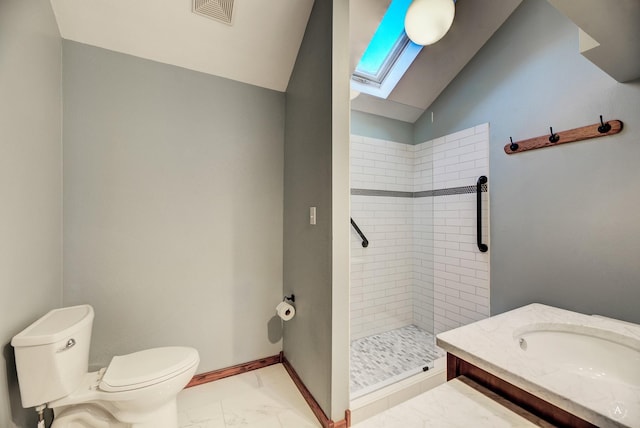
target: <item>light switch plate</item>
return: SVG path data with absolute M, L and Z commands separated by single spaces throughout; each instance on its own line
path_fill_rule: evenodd
M 316 207 L 310 207 L 310 225 L 316 225 Z

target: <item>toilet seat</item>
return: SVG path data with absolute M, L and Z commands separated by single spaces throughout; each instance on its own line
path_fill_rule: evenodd
M 107 392 L 117 392 L 128 391 L 142 388 L 162 382 L 188 370 L 199 362 L 198 352 L 194 348 L 180 347 L 163 347 L 149 349 L 122 356 L 114 356 L 106 370 L 98 386 L 100 390 Z

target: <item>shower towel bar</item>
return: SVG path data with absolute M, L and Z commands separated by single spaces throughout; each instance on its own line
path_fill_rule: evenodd
M 477 205 L 477 244 L 479 251 L 484 252 L 488 252 L 488 246 L 482 242 L 482 206 L 481 197 L 482 185 L 487 183 L 488 180 L 486 176 L 483 175 L 478 178 L 476 187 Z
M 354 228 L 362 240 L 362 247 L 368 247 L 369 243 L 369 242 L 363 233 L 358 226 L 354 221 L 353 218 L 350 218 L 351 224 Z

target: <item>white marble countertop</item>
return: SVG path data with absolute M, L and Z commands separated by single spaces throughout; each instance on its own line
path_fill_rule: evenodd
M 587 330 L 600 334 L 603 339 L 609 339 L 640 351 L 640 325 L 632 324 L 601 317 L 586 315 L 539 304 L 533 304 L 437 335 L 437 344 L 446 351 L 571 413 L 600 427 L 625 427 L 640 428 L 640 388 L 635 384 L 603 379 L 596 381 L 592 377 L 569 372 L 560 364 L 554 363 L 553 348 L 544 359 L 528 355 L 520 348 L 517 337 L 519 333 L 538 328 L 545 329 L 550 325 L 562 324 L 565 331 L 583 332 Z M 636 368 L 640 372 L 640 363 Z

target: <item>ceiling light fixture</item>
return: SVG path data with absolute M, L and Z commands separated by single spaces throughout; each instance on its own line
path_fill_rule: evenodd
M 455 6 L 453 0 L 414 0 L 408 9 L 405 19 L 405 30 L 409 38 L 416 44 L 426 46 L 434 43 L 441 39 L 448 32 L 452 25 L 455 13 Z

